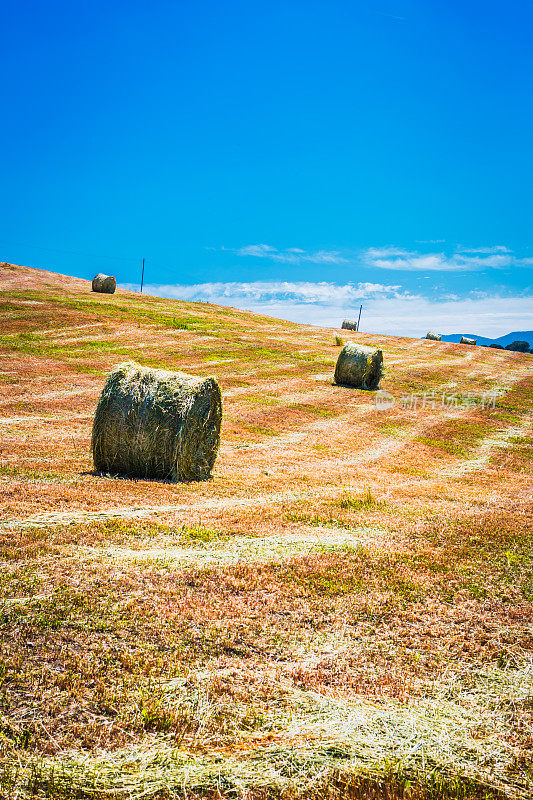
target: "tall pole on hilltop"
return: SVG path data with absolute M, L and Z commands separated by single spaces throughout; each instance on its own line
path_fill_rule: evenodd
M 142 263 L 142 271 L 141 282 L 140 291 L 142 294 L 143 288 L 144 276 L 145 262 L 145 258 L 143 258 Z
M 357 331 L 359 331 L 360 320 L 361 316 L 362 308 L 362 304 L 361 304 L 359 312 L 359 314 L 357 326 Z

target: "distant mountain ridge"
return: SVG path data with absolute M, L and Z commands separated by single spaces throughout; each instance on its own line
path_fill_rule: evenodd
M 488 345 L 492 343 L 499 344 L 504 347 L 509 344 L 515 341 L 527 341 L 530 348 L 533 348 L 533 331 L 516 331 L 504 335 L 498 338 L 489 338 L 470 333 L 458 334 L 442 335 L 442 341 L 459 343 L 462 336 L 470 338 L 477 339 L 477 345 Z

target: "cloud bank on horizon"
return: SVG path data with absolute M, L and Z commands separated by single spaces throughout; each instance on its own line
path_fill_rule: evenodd
M 363 307 L 361 329 L 374 333 L 421 336 L 430 328 L 444 334 L 468 332 L 495 338 L 511 331 L 532 329 L 533 287 L 522 281 L 521 285 L 508 285 L 505 277 L 509 270 L 519 270 L 525 277 L 532 277 L 533 258 L 520 256 L 504 245 L 472 247 L 456 246 L 450 252 L 410 250 L 393 246 L 371 247 L 355 252 L 332 249 L 307 250 L 296 247 L 280 249 L 268 244 L 252 244 L 236 248 L 222 247 L 218 251 L 237 259 L 236 274 L 242 274 L 242 262 L 254 263 L 257 259 L 272 266 L 273 280 L 210 281 L 186 284 L 154 283 L 145 286 L 145 292 L 158 296 L 224 305 L 292 321 L 330 327 L 340 327 L 343 319 L 357 317 L 361 303 Z M 300 280 L 298 276 L 307 273 L 330 275 L 337 266 L 342 276 L 340 280 Z M 281 280 L 275 276 L 280 270 L 297 279 Z M 375 280 L 387 270 L 391 271 L 389 280 Z M 121 284 L 126 288 L 137 289 L 135 284 Z M 428 246 L 443 242 L 419 242 Z M 345 280 L 353 275 L 360 279 Z
M 431 328 L 443 334 L 469 332 L 496 338 L 513 330 L 531 329 L 533 296 L 507 295 L 496 296 L 479 293 L 461 298 L 450 294 L 436 299 L 402 290 L 401 286 L 375 283 L 346 284 L 342 285 L 326 282 L 254 281 L 248 282 L 214 282 L 189 285 L 145 285 L 144 290 L 147 294 L 181 300 L 207 302 L 236 308 L 291 321 L 327 327 L 339 328 L 343 319 L 356 317 L 361 303 L 363 307 L 361 329 L 370 333 L 392 334 L 419 337 Z M 123 288 L 138 290 L 138 285 L 122 284 Z

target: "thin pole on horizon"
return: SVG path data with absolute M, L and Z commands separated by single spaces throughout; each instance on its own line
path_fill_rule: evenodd
M 142 263 L 142 272 L 140 289 L 140 293 L 142 293 L 143 289 L 144 276 L 145 262 L 145 258 L 143 258 Z
M 359 331 L 360 320 L 361 316 L 362 308 L 362 304 L 361 304 L 359 312 L 359 314 L 357 326 L 357 331 Z

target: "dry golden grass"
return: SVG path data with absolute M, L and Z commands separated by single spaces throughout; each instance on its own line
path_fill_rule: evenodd
M 405 798 L 483 797 L 527 798 L 533 793 L 533 584 L 531 471 L 533 358 L 527 355 L 411 339 L 351 333 L 349 339 L 384 348 L 386 374 L 381 386 L 398 398 L 407 394 L 457 397 L 458 405 L 375 409 L 373 393 L 331 385 L 336 358 L 335 331 L 293 324 L 207 304 L 174 302 L 121 291 L 111 296 L 91 295 L 89 282 L 10 265 L 0 265 L 0 525 L 1 593 L 0 796 L 151 798 L 198 796 Z M 224 396 L 222 444 L 211 482 L 183 484 L 101 477 L 93 472 L 89 449 L 93 412 L 107 372 L 128 357 L 151 366 L 217 375 Z M 481 410 L 474 400 L 493 388 L 501 393 L 495 407 Z

